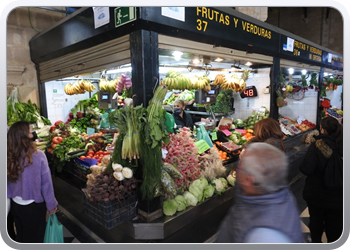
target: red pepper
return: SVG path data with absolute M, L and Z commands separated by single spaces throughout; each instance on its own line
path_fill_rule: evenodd
M 51 126 L 50 128 L 50 132 L 53 132 L 56 128 L 56 126 Z
M 325 108 L 329 108 L 330 106 L 330 101 L 329 100 L 325 100 L 321 102 L 321 106 Z
M 84 114 L 80 112 L 77 113 L 77 118 L 83 118 Z
M 57 126 L 61 123 L 63 123 L 63 121 L 59 120 L 60 121 L 56 121 L 54 125 Z

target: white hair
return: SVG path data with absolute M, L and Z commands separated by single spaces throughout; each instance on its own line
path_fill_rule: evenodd
M 275 192 L 286 186 L 287 186 L 288 160 L 284 152 L 276 147 L 266 143 L 260 142 L 255 142 L 248 145 L 242 158 L 240 164 L 241 169 L 254 177 L 256 189 L 262 193 L 266 194 Z

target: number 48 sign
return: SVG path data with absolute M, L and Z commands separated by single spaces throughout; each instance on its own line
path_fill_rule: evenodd
M 240 96 L 242 97 L 240 98 L 252 97 L 256 97 L 257 95 L 257 90 L 255 86 L 247 86 L 245 91 L 241 92 Z

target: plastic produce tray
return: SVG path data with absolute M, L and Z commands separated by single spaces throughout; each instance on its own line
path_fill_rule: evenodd
M 122 201 L 115 200 L 106 202 L 102 201 L 98 202 L 90 202 L 86 196 L 84 200 L 85 206 L 85 213 L 90 217 L 103 226 L 107 229 L 111 229 L 120 224 L 135 217 L 136 215 L 137 197 L 136 193 Z

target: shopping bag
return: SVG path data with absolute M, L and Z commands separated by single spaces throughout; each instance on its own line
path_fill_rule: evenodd
M 200 125 L 198 129 L 197 128 L 197 133 L 196 138 L 197 136 L 198 141 L 203 139 L 203 141 L 204 139 L 207 143 L 211 148 L 214 147 L 211 139 L 209 136 L 208 132 L 203 125 Z
M 58 221 L 57 217 L 55 213 L 51 214 L 53 215 L 49 215 L 49 216 L 46 227 L 44 238 L 44 243 L 64 243 L 63 230 L 63 225 L 58 223 Z

